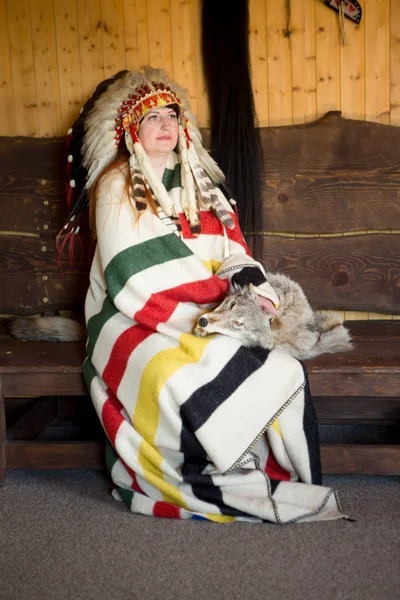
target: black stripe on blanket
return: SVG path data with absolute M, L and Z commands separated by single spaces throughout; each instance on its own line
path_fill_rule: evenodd
M 303 363 L 301 363 L 303 370 L 306 384 L 304 390 L 304 405 L 303 426 L 304 432 L 307 442 L 309 457 L 312 483 L 316 485 L 322 485 L 322 471 L 320 453 L 320 445 L 318 421 L 316 413 L 313 404 L 309 385 L 307 369 Z
M 267 281 L 261 270 L 257 267 L 243 267 L 240 271 L 236 273 L 232 276 L 231 283 L 243 287 L 246 285 L 252 284 L 257 287 L 257 286 L 261 285 Z
M 246 348 L 242 346 L 223 368 L 220 372 L 213 380 L 196 390 L 182 406 L 181 411 L 187 420 L 191 430 L 195 431 L 201 427 L 210 417 L 217 408 L 222 405 L 245 380 L 263 366 L 269 354 L 269 350 L 258 347 L 254 348 Z
M 182 425 L 180 450 L 184 457 L 182 472 L 183 480 L 191 486 L 193 494 L 200 500 L 217 506 L 223 515 L 234 516 L 249 516 L 248 514 L 228 506 L 223 501 L 223 495 L 220 488 L 215 485 L 211 475 L 207 475 L 202 473 L 208 463 L 207 454 L 189 427 L 185 417 L 181 412 Z

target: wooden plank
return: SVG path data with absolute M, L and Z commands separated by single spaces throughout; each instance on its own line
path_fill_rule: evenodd
M 81 63 L 82 77 L 82 81 L 83 103 L 91 96 L 94 89 L 105 77 L 103 61 L 102 36 L 103 31 L 101 17 L 100 0 L 85 0 L 85 2 L 78 2 L 77 8 L 78 22 L 78 33 L 79 55 Z M 74 121 L 71 120 L 67 126 L 66 132 Z M 77 110 L 74 118 L 78 116 Z
M 391 15 L 390 16 L 390 25 L 391 29 L 390 34 L 390 70 L 390 124 L 400 126 L 400 3 L 393 0 L 390 4 Z
M 327 474 L 332 474 L 336 473 L 347 474 L 370 475 L 400 475 L 400 446 L 370 445 L 346 445 L 329 444 L 321 446 L 322 473 Z
M 367 120 L 385 123 L 390 123 L 390 3 L 379 0 L 365 0 L 364 14 L 365 18 L 365 50 L 366 72 L 366 116 Z
M 7 466 L 8 469 L 104 469 L 104 461 L 103 457 L 104 451 L 102 443 L 93 441 L 47 442 L 13 442 L 6 443 L 6 449 L 5 447 Z
M 202 21 L 201 14 L 202 0 L 194 0 L 194 20 L 195 42 L 196 69 L 197 81 L 197 116 L 200 126 L 205 127 L 210 127 L 210 115 L 208 99 L 202 61 L 202 45 L 201 41 L 202 31 Z M 209 148 L 209 144 L 205 144 L 205 148 Z
M 170 0 L 147 0 L 148 25 L 149 60 L 152 67 L 157 68 L 163 68 L 168 74 L 172 74 L 172 36 L 171 29 L 172 25 L 171 21 L 170 4 Z
M 16 121 L 12 79 L 10 50 L 6 6 L 6 0 L 0 0 L 0 22 L 2 25 L 0 39 L 0 71 L 1 75 L 0 88 L 0 114 L 8 117 L 0 120 L 0 135 L 5 136 L 14 135 L 16 130 Z
M 48 137 L 62 134 L 61 118 L 60 95 L 58 76 L 54 13 L 53 4 L 45 0 L 30 0 L 30 9 L 33 37 L 33 50 L 37 100 L 38 107 L 37 109 L 38 123 L 37 136 Z
M 51 375 L 60 376 L 60 382 L 65 376 L 79 375 L 80 379 L 82 372 L 82 364 L 85 358 L 85 342 L 24 342 L 10 337 L 0 340 L 0 373 L 10 375 L 3 380 L 4 396 L 11 397 L 23 396 L 27 394 L 9 394 L 12 386 L 11 380 L 21 378 L 20 389 L 23 385 L 28 389 L 28 385 L 21 381 L 30 374 L 41 379 Z M 46 393 L 36 395 L 57 395 L 57 392 L 49 393 L 49 386 L 45 385 Z M 30 386 L 33 379 L 29 379 Z M 82 395 L 87 394 L 85 389 Z
M 1 375 L 3 382 L 4 397 L 12 397 L 24 395 L 30 395 L 31 397 L 40 396 L 55 396 L 53 395 L 66 396 L 72 395 L 81 396 L 88 393 L 81 373 L 77 372 L 61 372 L 53 373 L 48 370 L 41 373 L 18 373 L 18 375 L 12 374 Z
M 400 324 L 395 322 L 369 321 L 347 321 L 347 319 L 345 324 L 349 329 L 354 340 L 357 341 L 369 341 L 373 342 L 378 341 L 382 342 L 399 341 L 400 343 Z
M 259 127 L 264 127 L 269 125 L 268 91 L 267 43 L 266 20 L 266 7 L 265 2 L 258 0 L 249 0 L 249 50 L 251 67 L 253 95 L 258 124 Z
M 317 90 L 317 115 L 321 116 L 330 110 L 340 110 L 340 49 L 338 19 L 334 11 L 330 10 L 321 2 L 315 2 L 316 20 L 316 68 Z
M 125 39 L 124 35 L 125 23 L 123 7 L 123 0 L 101 0 L 100 4 L 102 29 L 102 40 L 104 73 L 106 78 L 111 77 L 120 71 L 126 69 L 125 46 Z
M 391 425 L 400 422 L 400 398 L 396 397 L 317 397 L 313 396 L 313 402 L 317 415 L 320 424 L 346 424 Z
M 377 311 L 391 314 L 399 312 L 400 300 L 400 235 L 369 235 L 322 238 L 309 237 L 303 238 L 272 236 L 264 235 L 264 256 L 263 263 L 267 271 L 283 273 L 291 277 L 302 286 L 311 303 L 320 309 Z
M 176 82 L 187 91 L 193 112 L 197 115 L 197 77 L 195 59 L 195 44 L 194 11 L 193 0 L 187 0 L 184 2 L 172 2 L 170 8 L 171 30 L 171 34 L 174 41 L 172 45 L 172 68 L 171 75 Z
M 340 87 L 341 99 L 341 110 L 344 117 L 348 118 L 365 119 L 365 25 L 365 19 L 362 19 L 360 25 L 346 20 L 345 25 L 345 33 L 348 44 L 344 46 L 340 46 L 340 65 L 341 83 Z
M 57 407 L 57 398 L 51 397 L 39 398 L 31 408 L 19 419 L 8 428 L 6 433 L 7 441 L 18 440 L 30 441 L 36 439 L 44 429 L 54 421 L 57 417 L 58 412 Z
M 400 230 L 398 193 L 400 188 L 400 175 L 345 173 L 341 177 L 333 172 L 325 175 L 311 177 L 301 174 L 295 175 L 290 179 L 284 178 L 278 180 L 267 177 L 263 192 L 263 201 L 264 221 L 267 231 L 303 234 L 320 233 L 354 233 L 366 234 L 366 229 L 385 232 L 390 225 L 396 232 Z M 332 205 L 337 209 L 332 211 Z M 367 195 L 369 201 L 365 202 Z
M 68 266 L 68 257 L 64 255 L 62 272 L 59 268 L 55 239 L 42 239 L 34 237 L 2 236 L 0 241 L 0 311 L 4 314 L 32 314 L 39 312 L 62 310 L 77 310 L 83 303 L 88 285 L 88 274 L 89 268 L 87 246 L 81 254 L 81 249 L 77 247 L 75 263 L 70 270 Z
M 29 0 L 20 0 L 16 2 L 12 0 L 6 0 L 8 31 L 10 48 L 12 80 L 16 121 L 14 135 L 35 136 L 38 131 L 37 108 L 37 99 L 34 68 Z
M 292 79 L 293 123 L 300 123 L 314 121 L 317 117 L 316 76 L 316 45 L 315 22 L 315 4 L 314 0 L 306 0 L 299 3 L 292 3 L 291 10 L 291 23 L 292 35 L 291 39 L 292 47 Z
M 148 35 L 147 10 L 147 3 L 140 0 L 124 0 L 123 5 L 125 36 L 125 44 L 126 66 L 127 70 L 137 70 L 141 67 L 149 64 Z
M 6 232 L 26 232 L 44 236 L 53 235 L 60 230 L 66 220 L 66 208 L 64 200 L 64 194 L 63 175 L 66 171 L 66 151 L 64 139 L 60 138 L 41 139 L 35 138 L 11 138 L 5 137 L 0 139 L 0 215 L 1 231 Z
M 287 125 L 292 123 L 292 70 L 290 44 L 290 38 L 284 37 L 283 33 L 286 27 L 286 0 L 266 0 L 267 33 L 268 71 L 268 88 L 269 122 L 269 126 Z
M 332 396 L 383 397 L 400 396 L 400 381 L 399 372 L 391 374 L 386 372 L 378 373 L 367 373 L 369 374 L 355 373 L 339 374 L 338 370 L 329 372 L 322 369 L 321 372 L 315 372 L 313 367 L 309 365 L 309 377 L 311 392 L 313 396 Z M 395 366 L 392 370 L 396 371 Z M 399 358 L 396 363 L 399 364 Z
M 61 108 L 62 130 L 66 133 L 78 115 L 79 111 L 82 106 L 82 86 L 81 63 L 80 56 L 78 50 L 79 46 L 78 27 L 77 5 L 76 0 L 70 0 L 67 5 L 61 0 L 54 1 L 54 10 L 56 29 L 57 55 L 58 74 L 60 89 L 60 95 L 62 98 Z
M 330 112 L 320 119 L 306 125 L 298 125 L 283 127 L 262 128 L 260 132 L 266 159 L 265 165 L 271 175 L 283 178 L 291 175 L 294 167 L 300 168 L 304 174 L 316 175 L 332 171 L 343 172 L 367 173 L 375 170 L 381 173 L 396 174 L 400 167 L 399 130 L 395 127 L 357 120 L 341 118 L 340 112 Z

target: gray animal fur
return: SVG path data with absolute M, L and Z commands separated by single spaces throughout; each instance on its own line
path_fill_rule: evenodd
M 331 353 L 350 350 L 352 346 L 351 337 L 348 331 L 343 325 L 343 320 L 338 313 L 331 311 L 313 311 L 300 285 L 284 275 L 267 273 L 267 279 L 278 296 L 280 303 L 277 317 L 265 313 L 257 301 L 257 296 L 252 285 L 241 288 L 232 286 L 227 297 L 213 312 L 202 315 L 194 329 L 194 335 L 201 337 L 217 332 L 239 339 L 243 345 L 249 347 L 260 346 L 267 349 L 278 347 L 286 349 L 290 354 L 299 359 L 308 359 L 324 353 Z
M 77 341 L 85 338 L 84 329 L 77 321 L 65 317 L 55 316 L 47 317 L 23 317 L 12 319 L 9 325 L 10 333 L 16 338 L 27 341 Z

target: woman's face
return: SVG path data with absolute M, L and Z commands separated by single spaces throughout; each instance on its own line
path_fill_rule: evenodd
M 178 138 L 178 121 L 176 113 L 174 109 L 170 107 L 159 107 L 151 110 L 144 116 L 140 124 L 138 132 L 138 136 L 143 147 L 148 155 L 152 155 L 169 154 L 176 146 Z

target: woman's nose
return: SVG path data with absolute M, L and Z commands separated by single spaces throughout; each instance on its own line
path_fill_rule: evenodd
M 161 125 L 162 129 L 169 129 L 170 125 L 170 123 L 171 123 L 169 119 L 163 119 Z

